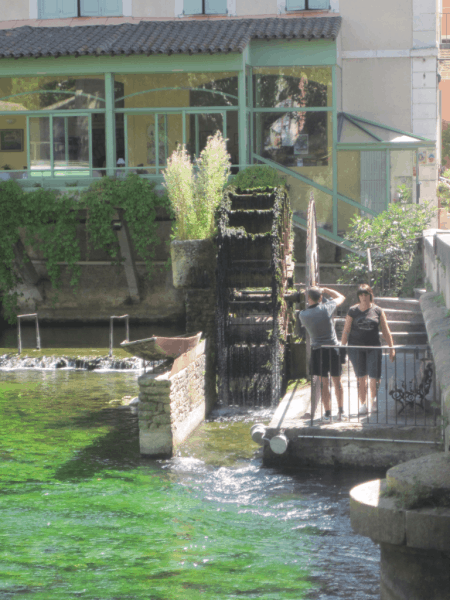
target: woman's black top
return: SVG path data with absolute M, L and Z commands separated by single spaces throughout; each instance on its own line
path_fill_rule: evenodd
M 358 305 L 354 305 L 349 309 L 348 314 L 352 319 L 352 323 L 347 345 L 354 346 L 381 346 L 379 333 L 380 331 L 380 322 L 382 309 L 377 306 L 373 305 L 365 311 L 361 311 Z

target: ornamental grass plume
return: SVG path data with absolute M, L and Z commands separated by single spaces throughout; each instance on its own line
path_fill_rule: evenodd
M 179 145 L 177 149 L 168 160 L 168 165 L 164 173 L 165 186 L 176 215 L 175 236 L 178 240 L 199 239 L 205 239 L 213 236 L 215 228 L 214 214 L 222 198 L 224 187 L 229 178 L 231 165 L 230 157 L 226 150 L 226 142 L 218 130 L 214 135 L 209 137 L 206 145 L 199 158 L 192 164 L 190 157 L 184 145 Z
M 167 167 L 164 172 L 165 185 L 168 195 L 176 216 L 176 237 L 181 240 L 192 239 L 190 236 L 191 230 L 191 223 L 194 210 L 194 202 L 195 192 L 193 166 L 189 156 L 184 145 L 179 145 L 168 159 Z

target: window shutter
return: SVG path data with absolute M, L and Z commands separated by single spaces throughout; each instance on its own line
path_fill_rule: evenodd
M 59 7 L 58 0 L 41 0 L 39 9 L 39 18 L 46 19 L 59 18 Z
M 202 14 L 202 0 L 184 0 L 184 14 L 189 15 Z
M 100 10 L 102 5 L 100 4 L 101 0 L 80 0 L 80 16 L 100 16 L 101 14 Z
M 122 6 L 122 0 L 103 0 L 103 6 L 102 15 L 109 16 L 121 16 L 123 11 Z
M 227 14 L 227 0 L 205 0 L 205 10 L 206 14 Z
M 328 10 L 329 8 L 329 0 L 309 0 L 309 1 L 308 5 L 309 9 L 317 9 Z
M 286 0 L 286 9 L 287 11 L 298 10 L 305 10 L 306 6 L 305 0 Z
M 77 0 L 59 0 L 60 10 L 60 18 L 64 18 L 77 17 L 78 13 Z

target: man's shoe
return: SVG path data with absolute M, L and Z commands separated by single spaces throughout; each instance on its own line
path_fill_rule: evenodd
M 327 412 L 326 410 L 321 419 L 324 422 L 330 422 L 331 420 L 331 412 L 329 409 Z
M 348 420 L 348 418 L 344 411 L 343 407 L 339 407 L 338 412 L 336 419 L 338 421 L 344 421 Z
M 378 403 L 376 399 L 372 401 L 371 408 L 371 412 L 374 413 L 378 412 Z
M 362 403 L 359 409 L 359 415 L 366 415 L 368 412 L 367 404 L 365 402 L 363 405 Z

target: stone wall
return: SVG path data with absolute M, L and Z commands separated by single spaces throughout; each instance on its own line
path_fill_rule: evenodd
M 197 357 L 185 368 L 173 375 L 169 371 L 161 374 L 147 373 L 138 378 L 140 392 L 138 409 L 139 425 L 140 451 L 142 455 L 157 457 L 168 457 L 172 456 L 176 447 L 183 442 L 205 417 L 206 413 L 205 392 L 205 367 L 206 363 L 205 348 L 205 342 L 201 342 L 197 348 Z
M 217 360 L 216 351 L 216 288 L 214 287 L 207 289 L 196 290 L 192 289 L 186 292 L 186 332 L 192 332 L 203 331 L 203 336 L 206 340 L 206 360 L 205 369 L 206 373 L 205 382 L 206 407 L 208 412 L 216 402 L 216 364 Z

